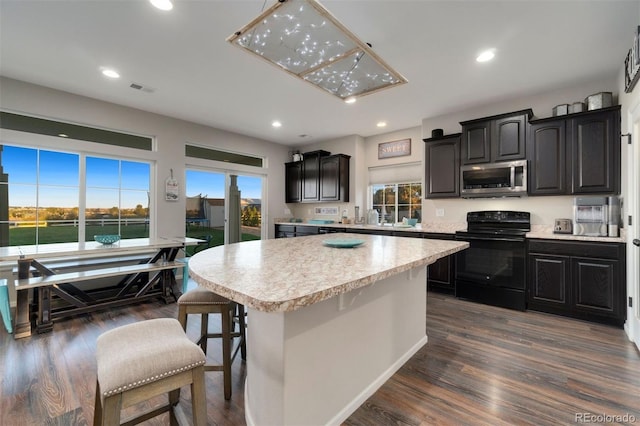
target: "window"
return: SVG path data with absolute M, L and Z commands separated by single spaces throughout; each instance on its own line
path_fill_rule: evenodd
M 63 152 L 6 145 L 0 145 L 0 246 L 29 245 L 78 241 L 83 239 L 91 242 L 95 234 L 120 234 L 122 239 L 149 237 L 149 198 L 151 167 L 149 163 L 129 161 L 120 159 L 92 157 L 79 153 Z
M 370 186 L 371 192 L 373 209 L 376 209 L 380 215 L 381 222 L 392 223 L 401 222 L 403 218 L 414 218 L 420 221 L 421 217 L 422 197 L 422 190 L 421 183 L 416 183 L 376 184 Z

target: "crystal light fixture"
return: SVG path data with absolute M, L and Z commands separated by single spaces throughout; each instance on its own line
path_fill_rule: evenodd
M 383 89 L 406 83 L 406 79 L 390 67 L 365 43 L 360 40 L 343 25 L 327 10 L 315 0 L 278 0 L 276 3 L 244 27 L 226 39 L 233 44 L 257 55 L 295 76 L 304 80 L 342 99 L 370 94 Z

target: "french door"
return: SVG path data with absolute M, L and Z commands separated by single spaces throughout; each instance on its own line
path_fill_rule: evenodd
M 208 239 L 209 247 L 236 242 L 235 232 L 230 232 L 230 226 L 240 224 L 239 241 L 261 239 L 263 234 L 262 220 L 263 176 L 242 174 L 231 171 L 197 168 L 187 168 L 185 181 L 186 185 L 186 214 L 185 219 L 186 235 L 194 238 Z M 233 208 L 230 203 L 237 202 L 236 188 L 239 192 L 239 208 Z

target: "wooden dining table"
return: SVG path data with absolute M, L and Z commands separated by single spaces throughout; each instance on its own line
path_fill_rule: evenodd
M 112 244 L 101 244 L 95 241 L 0 247 L 0 263 L 14 263 L 17 267 L 17 279 L 12 281 L 16 294 L 14 338 L 28 337 L 34 330 L 40 333 L 52 330 L 55 319 L 111 307 L 135 303 L 159 296 L 168 303 L 177 299 L 181 294 L 181 288 L 176 281 L 174 270 L 183 267 L 183 263 L 176 259 L 180 251 L 189 246 L 201 243 L 199 239 L 182 237 L 168 238 L 148 238 L 124 239 Z M 117 277 L 118 283 L 107 288 L 95 288 L 90 284 L 97 279 Z M 64 265 L 64 270 L 57 269 L 55 265 Z

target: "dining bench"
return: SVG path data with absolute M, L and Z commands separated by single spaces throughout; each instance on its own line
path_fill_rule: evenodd
M 25 262 L 30 270 L 33 264 L 42 275 L 33 277 L 14 279 L 14 286 L 16 291 L 15 338 L 30 336 L 33 324 L 38 333 L 50 331 L 53 326 L 53 320 L 67 316 L 89 312 L 110 307 L 119 306 L 160 296 L 167 302 L 172 298 L 176 301 L 181 293 L 175 281 L 174 269 L 183 268 L 184 263 L 178 260 L 166 261 L 159 260 L 155 262 L 92 269 L 80 271 L 57 273 L 34 260 L 28 258 Z M 88 291 L 80 285 L 102 278 L 115 277 L 123 277 L 117 286 L 105 290 L 95 289 Z M 54 295 L 66 302 L 64 306 L 54 306 L 51 299 Z M 32 299 L 29 293 L 33 293 Z

